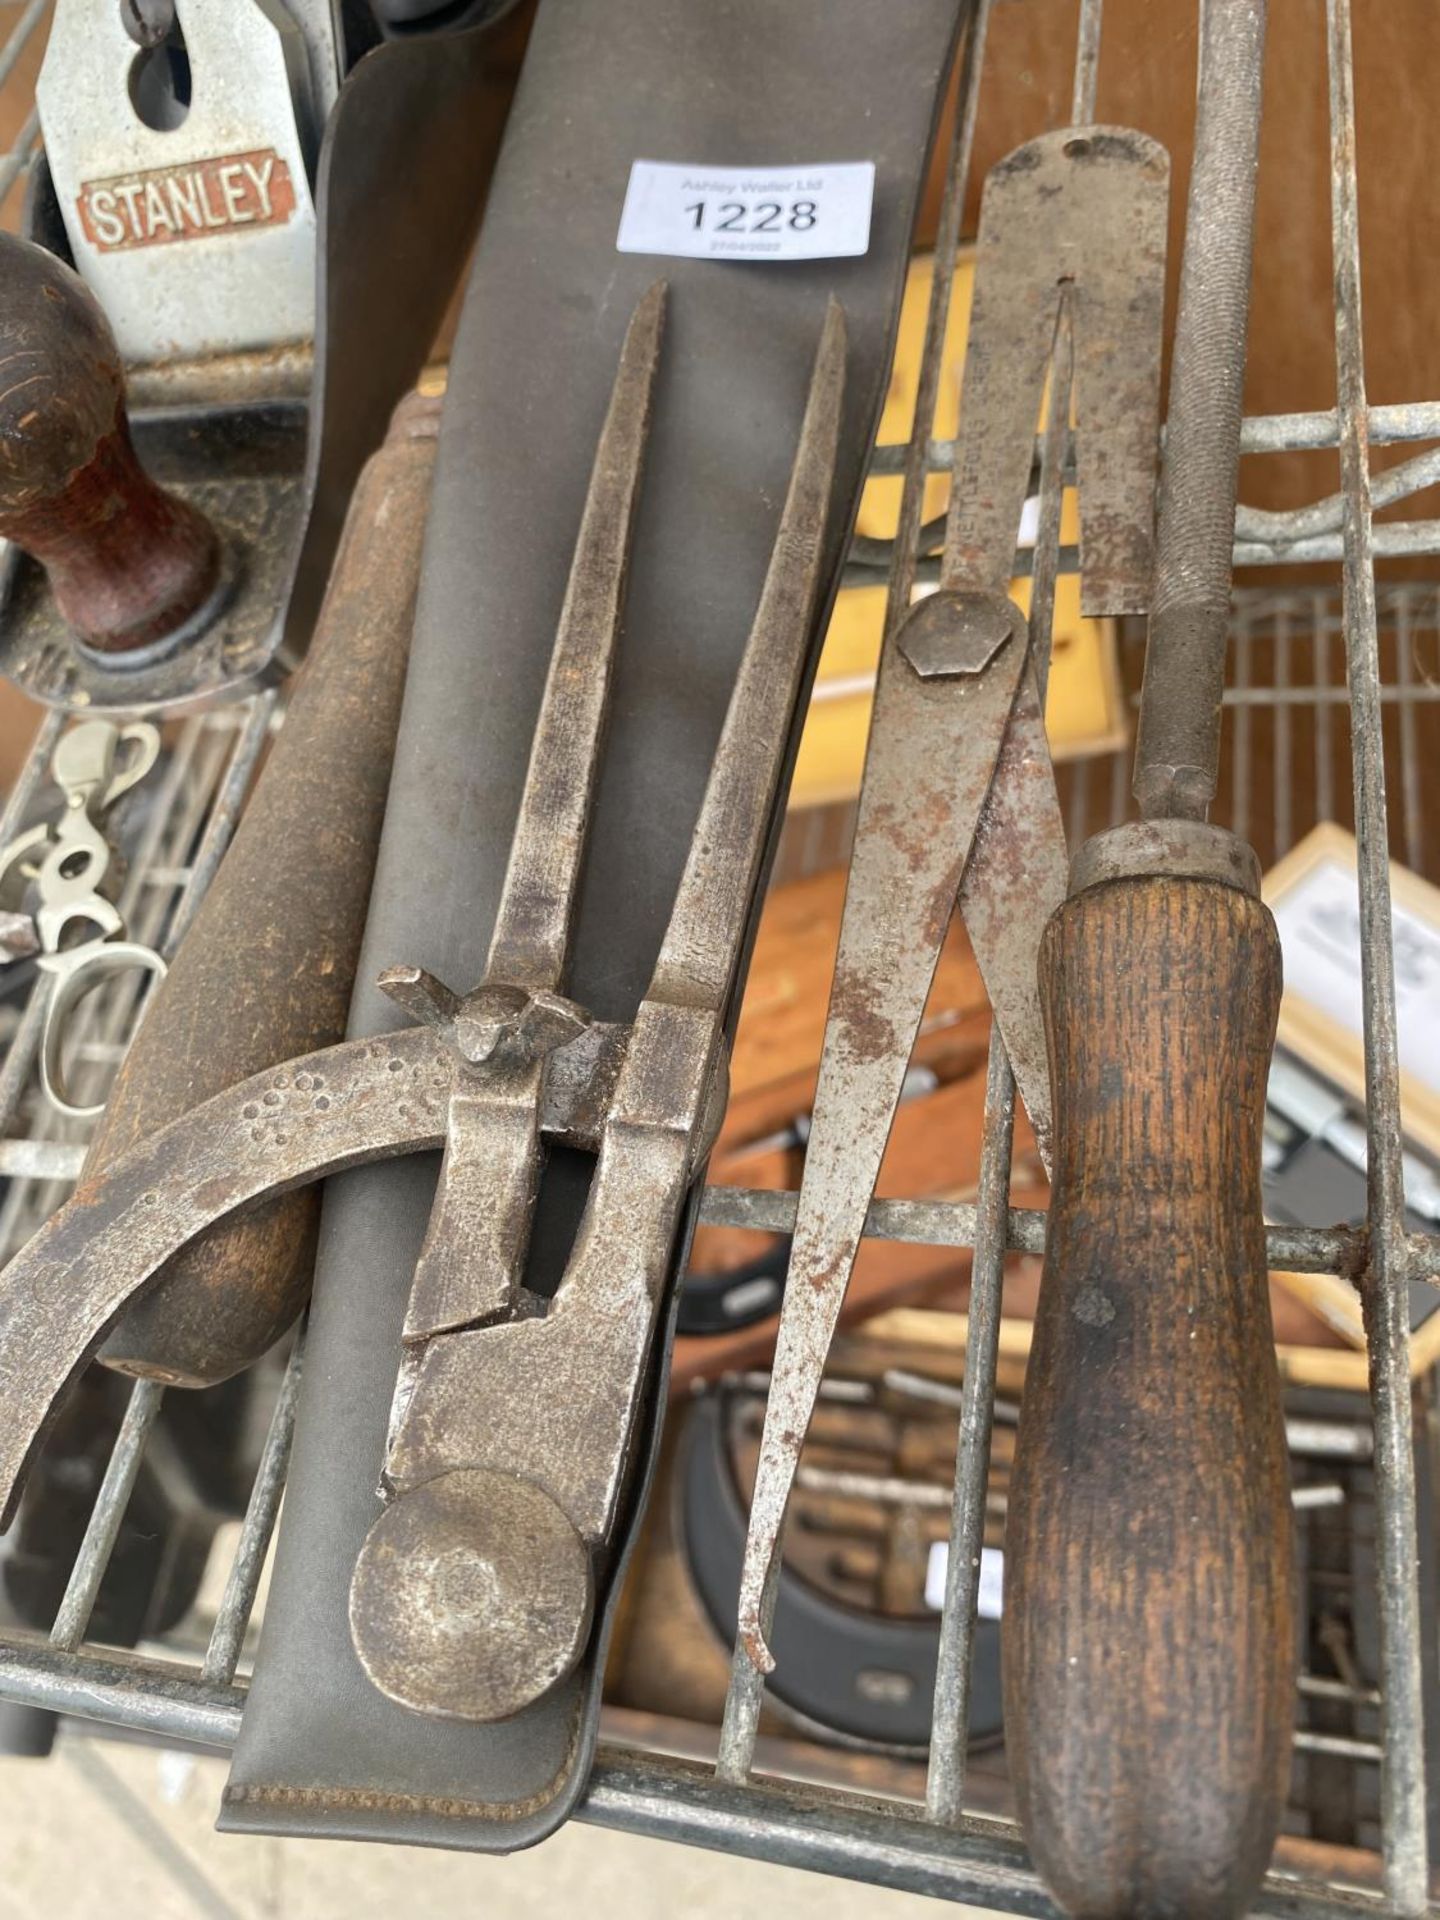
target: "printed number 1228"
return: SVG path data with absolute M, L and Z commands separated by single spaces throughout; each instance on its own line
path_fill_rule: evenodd
M 725 201 L 714 206 L 703 200 L 687 205 L 683 211 L 691 216 L 697 232 L 706 229 L 707 214 L 714 213 L 709 230 L 719 233 L 761 233 L 787 230 L 806 232 L 817 224 L 818 204 L 812 199 L 798 199 L 791 202 L 763 201 L 756 203 Z

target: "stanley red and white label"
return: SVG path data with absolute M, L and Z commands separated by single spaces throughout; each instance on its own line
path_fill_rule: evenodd
M 260 150 L 85 182 L 77 197 L 78 212 L 86 237 L 101 253 L 199 239 L 214 235 L 288 223 L 296 208 L 296 196 L 289 166 L 274 150 Z

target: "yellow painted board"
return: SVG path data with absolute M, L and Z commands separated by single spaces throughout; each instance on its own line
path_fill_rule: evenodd
M 1331 1010 L 1310 1001 L 1292 980 L 1283 994 L 1277 1037 L 1279 1044 L 1363 1104 L 1366 1092 L 1363 1037 L 1357 1022 L 1339 1020 Z M 1333 822 L 1320 823 L 1266 874 L 1262 890 L 1266 903 L 1283 915 L 1286 901 L 1327 868 L 1340 870 L 1348 897 L 1355 897 L 1356 843 L 1353 835 Z M 1433 978 L 1433 940 L 1427 945 L 1415 930 L 1406 941 L 1406 921 L 1440 934 L 1440 890 L 1397 863 L 1389 863 L 1397 948 L 1415 979 Z M 1366 1345 L 1361 1298 L 1349 1281 L 1334 1275 L 1275 1273 L 1276 1280 L 1360 1350 Z M 1440 1153 L 1440 1092 L 1432 1081 L 1402 1065 L 1400 1075 L 1401 1117 L 1405 1139 L 1433 1153 Z M 1439 1312 L 1424 1320 L 1409 1340 L 1411 1371 L 1418 1375 L 1440 1360 L 1440 1316 Z M 1407 1038 L 1423 1040 L 1424 1034 L 1410 1034 L 1402 1020 L 1400 1035 L 1402 1062 Z M 1407 1008 L 1412 1019 L 1425 1017 L 1423 1009 Z
M 884 587 L 849 588 L 839 595 L 825 645 L 791 795 L 791 807 L 821 805 L 851 798 L 859 788 L 884 616 Z M 1057 583 L 1053 653 L 1046 717 L 1053 755 L 1058 759 L 1094 754 L 1124 745 L 1126 732 L 1113 622 L 1086 620 L 1080 615 L 1078 578 L 1066 574 Z M 928 256 L 912 261 L 902 308 L 894 364 L 878 436 L 881 445 L 904 441 L 910 432 L 933 268 Z M 958 426 L 960 387 L 971 296 L 972 266 L 966 257 L 956 275 L 942 368 L 935 432 L 941 437 L 952 437 Z M 902 481 L 896 476 L 879 476 L 866 483 L 856 529 L 868 537 L 891 538 L 896 530 Z M 927 479 L 923 517 L 930 520 L 944 513 L 949 491 L 949 477 L 939 473 Z M 1074 541 L 1079 527 L 1074 492 L 1067 492 L 1062 511 L 1062 539 Z M 1029 610 L 1029 581 L 1021 578 L 1011 587 L 1018 604 Z

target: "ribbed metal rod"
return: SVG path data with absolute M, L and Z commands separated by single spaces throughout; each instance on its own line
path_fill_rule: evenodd
M 1136 754 L 1135 794 L 1144 815 L 1204 819 L 1215 792 L 1229 620 L 1235 506 L 1248 323 L 1266 19 L 1266 0 L 1207 0 L 1201 11 L 1197 114 L 1158 512 L 1156 565 Z

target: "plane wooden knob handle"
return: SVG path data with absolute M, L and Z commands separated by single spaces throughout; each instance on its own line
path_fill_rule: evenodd
M 1287 1787 L 1293 1701 L 1292 1526 L 1285 1434 L 1269 1307 L 1259 1173 L 1264 1102 L 1281 986 L 1279 943 L 1269 911 L 1249 893 L 1214 881 L 1154 875 L 1100 883 L 1068 900 L 1046 928 L 1040 966 L 1054 1092 L 1055 1164 L 1046 1258 L 1008 1501 L 1004 1664 L 1006 1741 L 1023 1824 L 1036 1862 L 1066 1911 L 1089 1920 L 1220 1920 L 1245 1912 L 1268 1862 Z
M 80 277 L 42 247 L 0 233 L 0 533 L 45 567 L 59 611 L 88 647 L 120 656 L 177 634 L 215 595 L 221 553 L 215 531 L 197 509 L 156 485 L 138 463 L 129 432 L 120 354 L 102 310 Z

